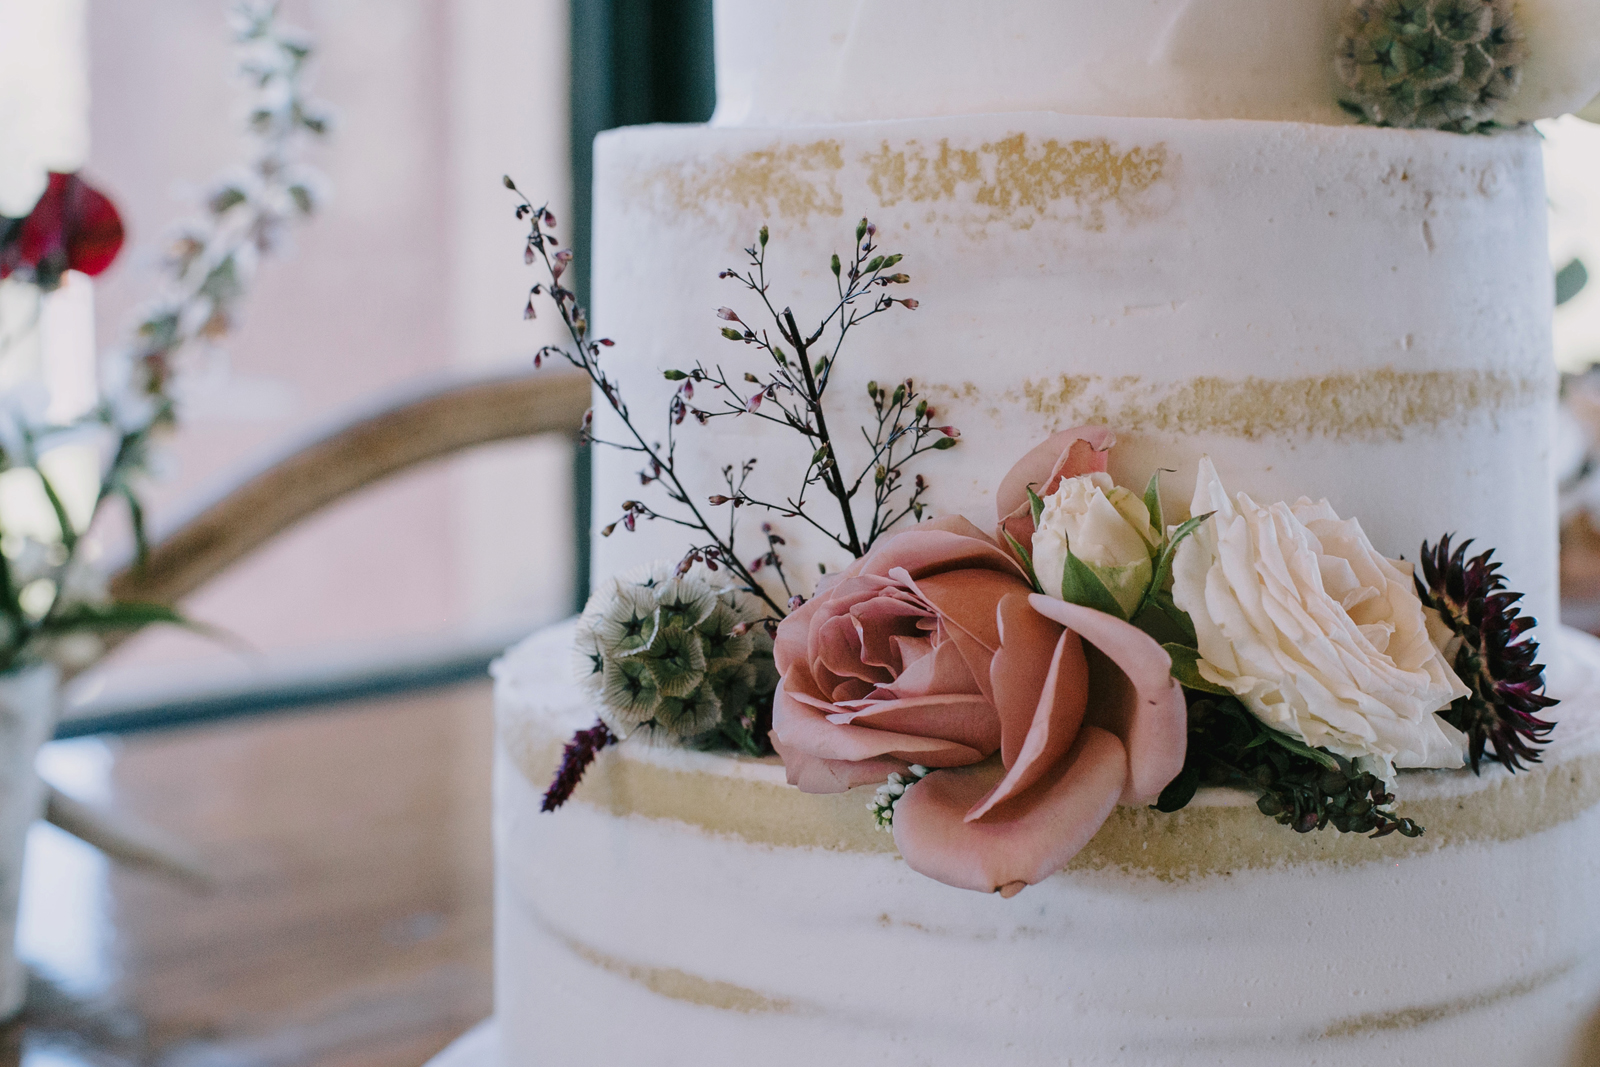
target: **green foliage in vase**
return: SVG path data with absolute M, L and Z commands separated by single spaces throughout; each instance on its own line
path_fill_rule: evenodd
M 43 390 L 26 387 L 0 390 L 0 471 L 30 473 L 55 523 L 51 532 L 29 530 L 12 503 L 0 518 L 0 672 L 18 669 L 46 659 L 79 667 L 101 654 L 100 636 L 159 623 L 190 624 L 166 605 L 116 599 L 108 585 L 100 539 L 108 511 L 121 507 L 127 516 L 138 566 L 143 565 L 148 550 L 141 493 L 159 438 L 176 425 L 179 410 L 174 380 L 208 361 L 237 322 L 260 264 L 285 241 L 290 226 L 313 215 L 318 179 L 298 159 L 305 144 L 327 132 L 328 121 L 306 92 L 313 46 L 281 22 L 276 0 L 245 0 L 231 12 L 237 68 L 246 90 L 248 165 L 231 169 L 205 197 L 203 214 L 184 223 L 173 237 L 164 261 L 166 289 L 144 307 L 125 342 L 103 353 L 100 361 L 101 401 L 88 414 L 64 423 L 51 418 Z M 47 455 L 60 445 L 97 442 L 104 451 L 98 479 L 81 497 L 56 482 Z M 45 257 L 31 274 L 15 275 L 44 292 L 59 283 L 59 269 L 103 269 L 120 244 L 120 227 L 115 241 L 90 242 L 88 261 Z M 7 350 L 38 325 L 37 316 L 18 330 L 0 329 L 0 368 L 27 382 Z M 61 186 L 74 199 L 87 195 L 83 187 Z M 85 237 L 62 231 L 59 238 Z
M 1348 93 L 1340 105 L 1368 124 L 1405 128 L 1423 128 L 1457 132 L 1480 132 L 1493 126 L 1497 111 L 1518 89 L 1528 52 L 1510 0 L 1357 0 L 1342 19 L 1336 54 L 1336 71 Z

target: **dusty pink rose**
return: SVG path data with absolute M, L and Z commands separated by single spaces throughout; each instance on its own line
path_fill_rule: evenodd
M 1023 456 L 1004 477 L 996 493 L 996 503 L 999 521 L 996 539 L 1002 545 L 1008 547 L 1004 534 L 1009 533 L 1022 547 L 1031 549 L 1035 528 L 1027 491 L 1030 486 L 1039 497 L 1046 497 L 1058 489 L 1062 480 L 1107 471 L 1107 456 L 1116 438 L 1109 428 L 1102 426 L 1082 426 L 1055 434 Z
M 1109 615 L 1035 595 L 1011 556 L 963 518 L 945 518 L 896 534 L 819 587 L 818 594 L 779 625 L 774 654 L 780 675 L 771 737 L 792 782 L 807 792 L 835 792 L 878 781 L 915 763 L 941 769 L 907 791 L 896 807 L 893 834 L 911 868 L 953 886 L 1011 894 L 1060 870 L 1100 827 L 1118 801 L 1148 802 L 1178 773 L 1184 758 L 1186 711 L 1165 651 L 1141 631 Z

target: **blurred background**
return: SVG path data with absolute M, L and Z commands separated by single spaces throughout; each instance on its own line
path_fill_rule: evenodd
M 269 542 L 182 601 L 184 613 L 230 635 L 225 641 L 167 626 L 144 631 L 64 687 L 62 722 L 39 767 L 60 794 L 92 811 L 130 817 L 201 868 L 181 877 L 119 865 L 54 825 L 31 830 L 17 946 L 33 975 L 22 1023 L 4 1030 L 2 1057 L 28 1064 L 418 1065 L 490 1010 L 489 692 L 483 669 L 496 650 L 575 609 L 587 587 L 586 464 L 563 433 L 475 448 L 363 489 Z M 181 424 L 160 450 L 144 504 L 153 538 L 178 527 L 197 507 L 317 434 L 409 397 L 485 375 L 525 373 L 553 322 L 524 322 L 523 234 L 500 176 L 509 172 L 535 202 L 547 199 L 579 254 L 577 287 L 583 292 L 589 142 L 600 129 L 646 121 L 705 121 L 713 108 L 710 0 L 284 0 L 279 15 L 315 45 L 307 87 L 327 108 L 330 129 L 304 152 L 321 203 L 254 276 L 238 322 L 182 391 Z M 0 142 L 39 145 L 49 169 L 81 173 L 116 202 L 127 232 L 123 255 L 94 280 L 74 274 L 46 302 L 41 370 L 56 396 L 94 398 L 94 353 L 122 338 L 157 289 L 173 230 L 244 157 L 249 90 L 238 78 L 225 0 L 0 0 Z M 1576 622 L 1600 624 L 1600 536 L 1588 519 L 1600 399 L 1585 369 L 1600 359 L 1600 285 L 1587 285 L 1588 263 L 1600 267 L 1600 127 L 1574 117 L 1545 124 L 1558 309 L 1556 360 L 1570 377 L 1560 453 L 1575 551 L 1564 562 Z M 132 551 L 127 523 L 99 532 L 107 559 Z
M 7 1030 L 5 1055 L 25 1063 L 419 1064 L 490 1010 L 489 656 L 542 624 L 570 614 L 586 586 L 586 540 L 573 533 L 587 468 L 563 433 L 478 447 L 365 488 L 275 539 L 183 601 L 184 613 L 226 633 L 226 641 L 172 627 L 148 628 L 65 688 L 61 730 L 38 764 L 53 787 L 94 810 L 132 818 L 202 865 L 207 884 L 122 866 L 53 825 L 37 824 L 30 836 L 17 948 L 34 973 L 23 1023 Z M 527 372 L 552 323 L 521 318 L 530 279 L 520 257 L 525 234 L 501 175 L 552 206 L 567 240 L 586 240 L 587 146 L 599 129 L 639 121 L 704 121 L 712 109 L 710 0 L 284 0 L 279 17 L 315 46 L 306 85 L 332 121 L 304 152 L 320 204 L 256 272 L 234 328 L 183 387 L 179 429 L 165 440 L 143 502 L 153 540 L 276 456 L 365 412 L 475 376 Z M 54 384 L 94 391 L 93 352 L 121 339 L 157 291 L 174 230 L 245 157 L 250 89 L 239 80 L 226 0 L 0 0 L 0 144 L 43 145 L 50 170 L 76 171 L 115 202 L 127 233 L 121 257 L 94 280 L 73 274 L 45 301 L 43 363 Z M 107 559 L 132 550 L 125 522 L 99 532 Z

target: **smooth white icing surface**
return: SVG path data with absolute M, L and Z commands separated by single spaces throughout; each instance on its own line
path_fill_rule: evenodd
M 497 1000 L 505 1067 L 566 1063 L 698 1065 L 748 1062 L 803 1067 L 821 1063 L 989 1064 L 1003 1048 L 1005 1064 L 1362 1065 L 1573 1065 L 1595 1062 L 1590 1028 L 1600 1004 L 1600 814 L 1592 810 L 1519 839 L 1454 844 L 1392 862 L 1296 865 L 1169 881 L 1108 870 L 1059 874 L 1010 901 L 953 889 L 914 875 L 896 855 L 759 845 L 671 820 L 612 814 L 578 801 L 552 816 L 537 811 L 542 782 L 531 782 L 502 745 L 496 768 Z M 593 719 L 577 687 L 558 678 L 571 630 L 559 626 L 516 648 L 495 668 L 501 739 L 532 724 L 558 732 Z M 1548 754 L 1557 767 L 1594 749 L 1600 708 L 1600 642 L 1565 630 L 1551 646 L 1564 731 Z M 620 758 L 671 761 L 679 768 L 741 775 L 781 771 L 756 761 L 626 746 Z M 1475 792 L 1493 784 L 1489 775 L 1406 773 L 1401 791 L 1411 801 L 1447 788 Z
M 1348 124 L 1355 120 L 1336 105 L 1341 91 L 1332 67 L 1339 19 L 1352 0 L 1063 0 L 974 4 L 958 0 L 716 0 L 718 114 L 719 125 L 766 125 L 1041 110 L 1073 114 L 1181 118 L 1237 118 Z M 1600 6 L 1589 0 L 1519 0 L 1517 8 L 1531 51 L 1521 88 L 1500 117 L 1507 124 L 1580 110 L 1600 89 Z
M 794 306 L 801 323 L 819 320 L 833 289 L 828 256 L 849 251 L 856 219 L 868 214 L 881 226 L 883 250 L 902 252 L 919 310 L 896 310 L 858 328 L 835 369 L 829 415 L 848 471 L 866 454 L 855 428 L 870 415 L 865 384 L 911 375 L 963 440 L 959 447 L 918 460 L 934 514 L 963 513 L 986 529 L 994 523 L 993 492 L 1007 468 L 1051 431 L 1103 420 L 1119 432 L 1111 472 L 1137 492 L 1160 466 L 1170 518 L 1188 501 L 1200 455 L 1209 453 L 1227 485 L 1262 501 L 1328 498 L 1341 516 L 1355 516 L 1385 555 L 1415 559 L 1422 541 L 1450 531 L 1496 549 L 1511 584 L 1546 623 L 1556 617 L 1556 544 L 1550 434 L 1555 396 L 1545 198 L 1538 141 L 1531 132 L 1478 136 L 1267 122 L 1108 118 L 1025 112 L 794 129 L 636 128 L 604 134 L 597 143 L 594 316 L 598 332 L 617 341 L 602 357 L 647 433 L 665 434 L 666 368 L 721 362 L 735 380 L 761 353 L 721 339 L 714 309 L 729 304 L 757 323 L 752 295 L 716 277 L 767 222 L 773 303 Z M 677 460 L 695 494 L 717 493 L 723 465 L 756 455 L 760 495 L 780 499 L 796 490 L 810 451 L 788 430 L 732 418 L 677 427 Z M 684 553 L 693 537 L 658 521 L 596 541 L 597 576 Z M 596 448 L 596 527 L 615 521 L 623 499 L 662 503 L 657 489 L 641 488 L 633 456 Z M 808 593 L 819 563 L 844 564 L 797 521 L 774 518 L 798 592 Z M 754 558 L 761 514 L 748 509 L 741 555 Z M 614 441 L 621 432 L 597 402 L 597 432 Z M 712 407 L 719 397 L 703 386 L 695 402 Z

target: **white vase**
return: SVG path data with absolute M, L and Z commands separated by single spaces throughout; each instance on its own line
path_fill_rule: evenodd
M 13 1017 L 22 1007 L 26 992 L 26 974 L 16 955 L 15 939 L 25 846 L 30 826 L 43 814 L 44 787 L 35 770 L 36 754 L 54 731 L 60 674 L 54 666 L 46 664 L 0 674 L 0 1021 Z

